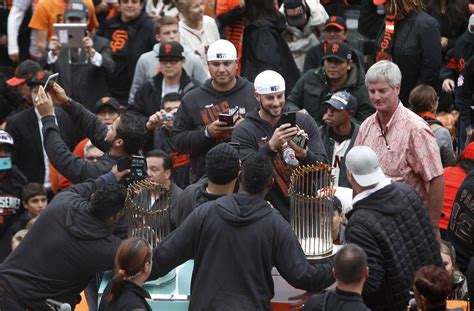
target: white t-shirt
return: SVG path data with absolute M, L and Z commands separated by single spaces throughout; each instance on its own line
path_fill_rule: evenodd
M 351 139 L 350 138 L 340 142 L 342 143 L 335 142 L 333 156 L 331 160 L 332 169 L 332 173 L 335 177 L 334 184 L 338 186 L 339 177 L 340 171 L 340 164 L 343 160 L 351 141 Z
M 203 26 L 201 30 L 192 29 L 184 23 L 184 19 L 181 19 L 179 23 L 179 29 L 181 36 L 180 43 L 194 53 L 200 57 L 203 63 L 205 68 L 207 68 L 207 59 L 206 55 L 209 45 L 221 38 L 220 37 L 217 25 L 214 19 L 208 16 L 204 15 L 203 18 Z

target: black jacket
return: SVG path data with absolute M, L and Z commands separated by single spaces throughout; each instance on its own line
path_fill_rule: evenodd
M 105 38 L 96 35 L 92 37 L 93 43 L 93 47 L 102 57 L 102 64 L 99 68 L 91 64 L 89 60 L 86 64 L 87 56 L 82 48 L 77 63 L 69 64 L 69 48 L 63 48 L 56 62 L 50 65 L 46 63 L 46 53 L 43 61 L 45 68 L 59 74 L 58 81 L 68 95 L 75 100 L 81 103 L 90 110 L 93 108 L 98 100 L 103 97 L 109 95 L 109 90 L 107 85 L 106 78 L 114 72 L 115 68 L 115 64 L 112 58 L 111 51 L 109 47 L 109 41 Z
M 194 259 L 194 268 L 192 277 L 190 310 L 271 310 L 270 301 L 274 295 L 271 271 L 275 266 L 281 275 L 294 287 L 312 291 L 323 289 L 332 283 L 331 264 L 320 265 L 315 267 L 309 264 L 293 231 L 288 223 L 263 199 L 241 194 L 231 194 L 200 206 L 192 212 L 182 225 L 164 239 L 154 250 L 152 279 L 166 274 L 173 268 L 190 259 Z
M 90 178 L 95 178 L 110 171 L 111 167 L 116 164 L 118 157 L 113 156 L 105 153 L 97 162 L 90 162 L 85 159 L 75 155 L 66 147 L 60 136 L 59 130 L 55 122 L 55 117 L 51 116 L 42 117 L 44 146 L 50 161 L 59 172 L 73 183 L 80 183 Z M 70 106 L 66 109 L 77 128 L 80 128 L 87 137 L 90 138 L 93 145 L 105 152 L 107 152 L 109 148 L 105 141 L 105 137 L 107 132 L 107 126 L 100 121 L 95 115 L 76 102 L 71 102 Z
M 319 125 L 323 124 L 322 119 L 325 112 L 326 112 L 324 102 L 330 98 L 335 93 L 339 91 L 346 91 L 352 94 L 357 101 L 358 105 L 354 117 L 358 122 L 363 122 L 369 116 L 375 112 L 375 110 L 370 101 L 367 89 L 364 76 L 359 74 L 359 70 L 357 66 L 352 66 L 345 84 L 340 88 L 331 92 L 325 72 L 323 67 L 306 72 L 297 82 L 287 99 L 287 107 L 291 110 L 295 110 L 306 109 Z
M 470 260 L 474 255 L 474 230 L 472 227 L 474 216 L 474 212 L 472 209 L 472 199 L 474 192 L 474 172 L 471 172 L 464 180 L 457 193 L 454 202 L 448 228 L 448 233 L 447 237 L 454 247 L 456 251 L 456 262 L 461 272 L 465 273 Z
M 268 142 L 273 135 L 275 128 L 269 123 L 260 118 L 258 111 L 254 111 L 247 116 L 244 121 L 237 125 L 233 132 L 232 141 L 240 143 L 239 155 L 243 160 L 247 155 L 258 152 L 262 152 L 271 158 L 273 161 L 275 182 L 273 188 L 267 193 L 267 198 L 279 211 L 285 219 L 289 220 L 289 212 L 290 202 L 288 194 L 289 179 L 293 170 L 285 165 L 282 159 L 280 151 L 276 153 L 270 149 Z M 313 119 L 308 115 L 301 113 L 296 113 L 296 124 L 308 134 L 309 140 L 307 145 L 308 151 L 306 158 L 302 159 L 298 159 L 301 165 L 310 165 L 318 162 L 328 163 L 328 161 L 319 129 Z
M 77 297 L 97 272 L 108 270 L 113 267 L 116 250 L 122 241 L 111 234 L 113 228 L 108 228 L 104 223 L 90 214 L 89 209 L 89 196 L 106 182 L 111 181 L 116 177 L 105 175 L 95 180 L 91 180 L 81 184 L 73 186 L 57 194 L 44 211 L 14 252 L 0 266 L 0 284 L 7 287 L 17 300 L 33 310 L 51 310 L 45 303 L 45 299 L 51 299 L 75 305 Z
M 205 155 L 215 145 L 222 142 L 221 140 L 208 138 L 205 135 L 205 126 L 218 119 L 219 113 L 227 113 L 230 108 L 238 107 L 245 108 L 246 114 L 258 108 L 258 104 L 254 96 L 254 89 L 253 84 L 249 82 L 244 78 L 236 77 L 237 82 L 233 89 L 226 92 L 218 92 L 212 86 L 210 79 L 203 85 L 188 92 L 183 98 L 175 118 L 172 132 L 177 151 L 182 154 L 190 153 L 191 168 L 192 166 L 193 181 L 196 181 L 205 174 Z
M 103 24 L 99 30 L 98 35 L 105 37 L 110 41 L 110 47 L 112 52 L 112 56 L 115 63 L 115 71 L 110 75 L 108 75 L 108 84 L 111 95 L 116 98 L 128 100 L 128 97 L 138 59 L 142 54 L 151 50 L 156 42 L 155 37 L 154 24 L 151 18 L 148 17 L 144 10 L 136 19 L 128 23 L 124 23 L 121 19 L 121 14 L 119 13 Z
M 356 138 L 359 131 L 360 125 L 355 123 L 356 122 L 351 121 L 351 124 L 354 130 L 353 130 L 350 143 L 345 153 L 344 158 L 339 159 L 339 171 L 338 186 L 352 188 L 351 184 L 349 182 L 346 175 L 346 170 L 345 157 L 347 153 L 353 146 Z M 331 138 L 330 127 L 325 124 L 319 128 L 327 156 L 330 162 L 332 161 L 335 143 L 334 139 Z M 331 163 L 334 168 L 336 163 Z
M 155 113 L 163 108 L 161 103 L 162 97 L 162 85 L 164 78 L 163 73 L 159 73 L 155 75 L 151 81 L 147 81 L 140 87 L 138 89 L 134 96 L 134 100 L 133 104 L 129 105 L 129 109 L 138 111 L 145 116 L 148 117 Z M 187 75 L 183 68 L 180 80 L 180 84 L 178 93 L 183 95 L 200 84 L 194 80 Z
M 344 291 L 336 287 L 335 291 L 329 291 L 324 294 L 320 294 L 312 296 L 304 305 L 303 311 L 329 311 L 333 310 L 342 311 L 371 311 L 364 303 L 361 295 L 357 293 Z
M 164 151 L 169 154 L 172 159 L 173 163 L 172 172 L 172 179 L 174 183 L 183 189 L 187 187 L 191 182 L 191 178 L 190 173 L 191 167 L 189 158 L 189 154 L 181 154 L 177 152 L 175 145 L 172 141 L 171 131 L 163 125 L 160 129 L 154 132 L 154 149 L 160 149 Z
M 402 76 L 400 94 L 400 101 L 407 107 L 409 95 L 412 89 L 420 84 L 427 84 L 438 90 L 439 86 L 438 79 L 442 61 L 439 27 L 438 22 L 424 11 L 419 13 L 413 12 L 409 14 L 404 18 L 396 23 L 394 37 L 392 40 L 392 54 L 393 62 L 399 66 Z M 383 39 L 383 31 L 381 31 L 376 41 L 376 46 L 380 46 L 380 43 Z
M 208 181 L 207 177 L 203 177 L 197 182 L 187 187 L 181 194 L 177 203 L 171 211 L 171 218 L 172 224 L 176 227 L 182 224 L 184 221 L 191 213 L 194 209 L 203 204 L 210 201 L 213 201 L 223 196 L 224 195 L 217 195 L 208 193 L 206 189 L 208 185 Z
M 243 37 L 241 62 L 242 66 L 241 75 L 249 80 L 253 82 L 258 74 L 266 70 L 273 70 L 280 73 L 285 78 L 287 95 L 300 76 L 300 72 L 296 65 L 288 45 L 282 34 L 286 27 L 285 19 L 283 18 L 278 20 L 260 19 L 245 26 Z
M 112 303 L 107 302 L 102 298 L 99 307 L 98 311 L 124 311 L 137 310 L 144 311 L 142 310 L 152 311 L 152 309 L 145 299 L 147 298 L 151 298 L 150 294 L 146 290 L 141 287 L 130 281 L 124 280 L 121 291 L 120 296 Z M 111 292 L 111 283 L 110 281 L 103 293 L 102 297 L 104 297 Z
M 6 131 L 10 133 L 14 139 L 15 147 L 13 156 L 13 160 L 28 180 L 28 182 L 44 183 L 45 169 L 42 143 L 38 120 L 36 116 L 34 108 L 31 107 L 18 113 L 7 119 L 7 127 Z M 77 142 L 77 136 L 70 118 L 61 108 L 55 108 L 55 113 L 60 132 L 60 136 L 65 145 L 65 149 L 73 150 Z
M 377 6 L 374 5 L 372 0 L 360 0 L 360 13 L 358 25 L 358 32 L 364 36 L 372 40 L 375 40 L 379 32 L 382 28 L 384 24 L 384 20 L 385 14 L 377 14 Z
M 305 60 L 303 72 L 305 73 L 310 70 L 319 68 L 323 66 L 323 61 L 322 57 L 323 57 L 328 45 L 325 41 L 309 49 Z M 359 69 L 358 74 L 363 78 L 365 78 L 365 67 L 363 59 L 363 55 L 357 50 L 350 46 L 352 58 L 353 63 L 355 63 Z
M 356 203 L 348 214 L 348 222 L 346 228 L 346 242 L 356 244 L 365 250 L 368 258 L 369 276 L 364 286 L 364 290 L 362 295 L 367 306 L 374 310 L 405 310 L 410 296 L 409 292 L 412 288 L 415 273 L 418 268 L 427 265 L 436 265 L 442 268 L 439 245 L 434 235 L 432 225 L 427 210 L 420 197 L 412 187 L 403 183 L 393 182 Z

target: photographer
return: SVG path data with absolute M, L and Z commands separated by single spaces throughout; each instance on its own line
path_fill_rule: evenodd
M 111 51 L 109 47 L 109 42 L 106 38 L 95 35 L 94 32 L 88 32 L 86 36 L 82 40 L 82 48 L 68 48 L 62 47 L 58 37 L 55 35 L 51 37 L 48 48 L 50 49 L 43 57 L 41 62 L 44 67 L 60 74 L 58 79 L 59 83 L 71 97 L 81 103 L 91 111 L 97 101 L 109 93 L 105 77 L 114 71 L 115 65 L 111 55 Z M 65 24 L 78 23 L 88 23 L 89 19 L 89 13 L 86 5 L 81 1 L 70 1 L 64 13 Z
M 56 82 L 47 94 L 41 85 L 35 101 L 35 106 L 41 117 L 44 147 L 51 163 L 60 173 L 76 184 L 91 178 L 95 178 L 109 171 L 121 157 L 130 157 L 140 151 L 145 141 L 147 134 L 144 118 L 134 113 L 128 112 L 123 113 L 108 127 L 100 121 L 98 117 L 86 109 L 80 104 L 70 99 Z M 90 162 L 73 154 L 66 146 L 60 137 L 55 115 L 53 113 L 53 101 L 62 106 L 69 115 L 77 128 L 82 129 L 84 135 L 88 137 L 94 145 L 106 153 L 97 162 Z
M 249 154 L 257 152 L 264 153 L 273 160 L 275 183 L 267 195 L 267 199 L 277 208 L 285 219 L 289 220 L 289 203 L 288 190 L 292 169 L 300 165 L 311 165 L 317 162 L 327 163 L 328 161 L 319 130 L 314 120 L 308 115 L 301 113 L 294 113 L 294 124 L 288 124 L 282 117 L 285 104 L 285 81 L 281 75 L 274 71 L 268 70 L 259 74 L 255 79 L 255 97 L 260 104 L 260 110 L 248 113 L 244 121 L 236 126 L 232 136 L 232 141 L 240 143 L 240 155 L 243 160 Z M 299 140 L 301 146 L 294 142 Z
M 171 133 L 176 113 L 181 103 L 181 95 L 174 92 L 164 96 L 162 100 L 162 110 L 156 113 L 162 122 L 162 126 L 154 132 L 154 148 L 165 151 L 172 159 L 172 172 L 173 180 L 180 188 L 184 189 L 191 183 L 190 176 L 190 168 L 189 153 L 182 154 L 178 152 L 175 145 L 172 140 Z

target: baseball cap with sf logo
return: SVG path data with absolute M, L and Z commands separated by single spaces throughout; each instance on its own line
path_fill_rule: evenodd
M 329 44 L 322 58 L 324 61 L 324 59 L 328 59 L 335 58 L 346 62 L 352 59 L 352 54 L 350 49 L 348 45 L 345 43 L 341 41 L 334 41 Z

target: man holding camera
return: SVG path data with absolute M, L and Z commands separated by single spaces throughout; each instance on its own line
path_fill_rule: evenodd
M 95 35 L 94 32 L 88 32 L 86 36 L 82 39 L 82 47 L 78 48 L 68 48 L 62 47 L 59 38 L 55 35 L 51 37 L 48 48 L 49 50 L 43 58 L 42 62 L 48 70 L 59 73 L 58 82 L 72 98 L 80 102 L 91 111 L 95 104 L 100 98 L 108 95 L 108 88 L 106 80 L 106 76 L 112 73 L 115 68 L 115 64 L 112 58 L 109 42 L 106 38 Z M 86 5 L 80 0 L 70 0 L 64 13 L 65 24 L 82 23 L 87 24 L 91 16 Z
M 289 220 L 289 203 L 288 190 L 291 174 L 294 168 L 300 165 L 311 165 L 317 162 L 327 163 L 328 161 L 319 130 L 314 120 L 307 114 L 292 112 L 287 115 L 283 114 L 285 103 L 285 80 L 280 74 L 274 71 L 268 70 L 259 74 L 255 80 L 255 97 L 260 104 L 260 109 L 248 114 L 245 120 L 238 124 L 232 136 L 232 141 L 240 143 L 240 155 L 243 160 L 249 154 L 257 152 L 264 153 L 273 160 L 275 183 L 267 195 L 267 199 L 277 208 L 285 219 Z
M 188 92 L 183 98 L 182 103 L 177 113 L 173 129 L 173 139 L 179 153 L 189 153 L 195 182 L 205 174 L 205 155 L 211 148 L 221 142 L 229 141 L 235 124 L 220 121 L 220 115 L 229 113 L 232 108 L 239 107 L 240 116 L 255 110 L 257 106 L 253 95 L 254 89 L 252 83 L 236 75 L 238 63 L 237 53 L 233 44 L 226 40 L 219 40 L 210 45 L 207 54 L 209 70 L 211 77 L 205 84 Z

